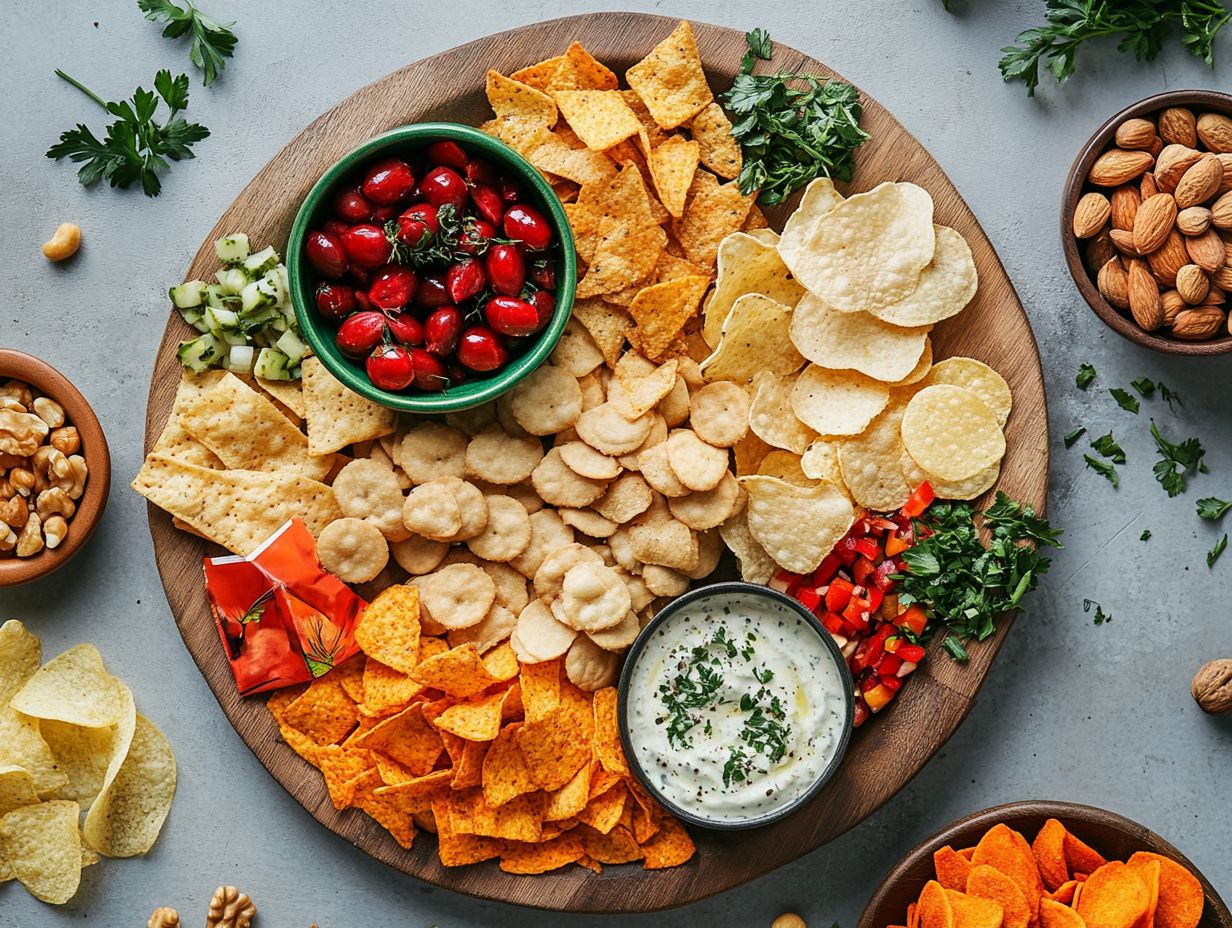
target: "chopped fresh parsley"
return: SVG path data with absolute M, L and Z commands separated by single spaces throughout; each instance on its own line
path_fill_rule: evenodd
M 1084 427 L 1080 427 L 1064 435 L 1063 441 L 1066 448 L 1071 448 L 1086 432 L 1088 430 Z
M 1176 411 L 1173 402 L 1183 407 L 1183 402 L 1179 394 L 1169 388 L 1161 381 L 1157 385 L 1159 390 L 1160 398 L 1167 402 L 1171 410 Z
M 1150 378 L 1142 377 L 1131 382 L 1131 385 L 1145 398 L 1150 398 L 1154 393 L 1156 388 L 1155 384 Z
M 1151 419 L 1150 430 L 1161 458 L 1152 468 L 1156 479 L 1164 488 L 1170 497 L 1175 497 L 1186 489 L 1186 475 L 1196 473 L 1205 467 L 1202 461 L 1205 451 L 1197 438 L 1189 438 L 1179 443 L 1174 444 L 1162 436 L 1154 420 Z
M 1098 626 L 1107 622 L 1111 622 L 1113 617 L 1111 613 L 1105 613 L 1100 603 L 1089 599 L 1084 599 L 1083 604 L 1084 613 L 1090 613 L 1092 606 L 1095 610 L 1093 624 Z
M 1141 534 L 1139 540 L 1145 542 L 1149 540 L 1152 536 L 1152 533 L 1150 529 L 1145 529 Z
M 1078 369 L 1075 379 L 1076 384 L 1079 389 L 1086 390 L 1096 377 L 1096 369 L 1088 362 L 1083 362 Z
M 1109 459 L 1115 464 L 1126 464 L 1126 454 L 1119 444 L 1115 441 L 1111 432 L 1090 442 L 1090 446 L 1103 457 Z
M 1197 513 L 1199 517 L 1208 520 L 1217 520 L 1223 517 L 1232 507 L 1232 501 L 1227 501 L 1212 497 L 1208 497 L 1197 500 Z
M 1140 403 L 1134 396 L 1123 388 L 1110 388 L 1109 392 L 1120 407 L 1137 415 L 1140 408 Z
M 1114 466 L 1110 463 L 1095 458 L 1088 454 L 1084 454 L 1084 460 L 1087 466 L 1092 469 L 1105 478 L 1115 487 L 1119 487 L 1119 476 Z
M 1215 563 L 1226 548 L 1228 543 L 1228 535 L 1226 532 L 1206 554 L 1206 562 L 1209 567 L 1213 567 Z
M 191 32 L 192 39 L 189 51 L 190 60 L 202 73 L 203 85 L 208 86 L 218 77 L 218 73 L 225 68 L 225 58 L 231 58 L 238 40 L 231 29 L 235 22 L 221 23 L 209 17 L 196 8 L 190 0 L 185 0 L 185 8 L 180 8 L 169 0 L 137 0 L 138 5 L 148 21 L 168 23 L 162 33 L 163 37 L 174 39 Z

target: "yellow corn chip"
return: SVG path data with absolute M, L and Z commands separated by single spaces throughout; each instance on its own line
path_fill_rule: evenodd
M 687 320 L 695 314 L 699 303 L 709 283 L 709 278 L 702 276 L 690 276 L 647 287 L 641 291 L 629 306 L 629 311 L 636 324 L 641 347 L 647 359 L 656 360 L 663 355 L 674 337 L 682 330 Z
M 509 76 L 512 80 L 531 87 L 540 91 L 546 92 L 549 83 L 564 59 L 564 55 L 560 55 L 539 62 L 514 72 Z
M 573 309 L 573 316 L 587 329 L 608 365 L 614 365 L 620 357 L 629 331 L 632 327 L 632 319 L 623 309 L 609 304 L 597 298 L 576 300 Z
M 742 195 L 737 184 L 732 182 L 719 186 L 712 175 L 699 171 L 695 176 L 683 218 L 674 224 L 674 229 L 687 257 L 694 262 L 711 268 L 716 262 L 720 242 L 729 234 L 740 231 L 752 204 L 752 197 Z
M 678 218 L 683 216 L 687 196 L 699 163 L 699 144 L 695 141 L 687 141 L 681 136 L 674 136 L 650 152 L 648 159 L 649 169 L 661 202 L 671 216 Z
M 364 609 L 354 630 L 355 640 L 366 654 L 385 665 L 406 674 L 412 673 L 418 662 L 421 631 L 418 588 L 412 585 L 395 585 L 385 589 Z
M 494 70 L 488 70 L 486 81 L 486 93 L 490 104 L 497 117 L 506 117 L 515 116 L 531 120 L 547 128 L 551 128 L 557 120 L 557 106 L 548 95 L 530 86 L 501 74 Z
M 637 92 L 660 127 L 670 129 L 682 125 L 714 100 L 708 85 L 690 24 L 682 20 L 675 30 L 648 55 L 626 72 L 626 78 L 631 88 Z
M 502 707 L 510 691 L 500 691 L 460 702 L 446 709 L 435 720 L 435 725 L 439 728 L 471 741 L 493 741 L 500 731 Z
M 523 723 L 514 723 L 505 727 L 490 744 L 482 762 L 482 779 L 483 795 L 487 804 L 493 807 L 501 806 L 519 796 L 533 792 L 539 788 L 525 757 L 518 746 L 517 735 Z
M 689 126 L 693 139 L 700 145 L 700 160 L 709 169 L 723 178 L 734 179 L 739 174 L 742 167 L 742 154 L 740 146 L 732 136 L 732 125 L 718 102 L 711 102 L 692 118 Z
M 637 133 L 640 127 L 636 116 L 616 90 L 559 90 L 553 92 L 553 98 L 565 120 L 591 151 L 602 152 Z
M 409 674 L 412 678 L 428 687 L 438 689 L 451 696 L 463 698 L 473 696 L 499 681 L 486 669 L 474 643 L 469 642 L 423 661 Z
M 616 90 L 618 86 L 618 78 L 612 71 L 598 61 L 578 42 L 574 41 L 564 55 L 554 60 L 558 63 L 549 79 L 548 92 L 577 89 Z
M 328 454 L 355 442 L 374 439 L 394 433 L 397 423 L 395 412 L 370 402 L 347 388 L 331 374 L 316 357 L 308 357 L 301 364 L 309 453 L 316 455 Z

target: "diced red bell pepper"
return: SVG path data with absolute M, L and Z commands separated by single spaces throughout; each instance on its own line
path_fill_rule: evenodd
M 863 586 L 869 585 L 868 582 L 875 569 L 873 562 L 859 555 L 852 565 L 852 572 L 853 578 L 856 584 Z
M 927 624 L 927 615 L 922 607 L 918 604 L 911 604 L 898 618 L 896 624 L 902 627 L 908 628 L 917 636 L 922 635 Z
M 930 484 L 926 481 L 919 485 L 902 508 L 902 513 L 911 518 L 915 518 L 921 515 L 935 499 L 935 494 Z
M 851 598 L 853 585 L 850 581 L 842 577 L 834 577 L 831 581 L 825 595 L 826 609 L 830 612 L 841 612 L 847 605 Z
M 822 601 L 822 597 L 817 590 L 807 587 L 802 587 L 796 594 L 796 599 L 807 609 L 811 612 L 816 613 Z
M 896 649 L 895 654 L 904 662 L 918 663 L 925 657 L 925 649 L 919 645 L 904 642 Z
M 838 557 L 831 553 L 825 556 L 818 567 L 814 572 L 812 577 L 812 581 L 815 586 L 819 588 L 829 583 L 834 578 L 842 564 Z
M 865 665 L 875 669 L 884 657 L 884 640 L 875 636 L 868 639 L 869 647 L 865 656 Z
M 853 596 L 846 607 L 842 612 L 843 619 L 862 631 L 868 631 L 870 617 L 869 600 L 860 597 Z
M 844 634 L 844 623 L 840 615 L 832 612 L 826 612 L 821 618 L 822 625 L 832 634 L 839 635 Z
M 870 714 L 867 704 L 862 698 L 857 697 L 855 703 L 854 710 L 853 727 L 859 727 L 866 722 Z
M 898 572 L 894 560 L 884 560 L 878 564 L 872 578 L 872 582 L 875 587 L 884 592 L 894 588 L 894 581 L 890 578 Z
M 850 567 L 854 562 L 857 556 L 856 545 L 856 539 L 849 534 L 838 542 L 832 552 L 839 560 L 842 565 Z
M 878 682 L 875 686 L 863 692 L 864 698 L 868 705 L 870 711 L 874 713 L 878 712 L 890 702 L 895 694 L 894 690 L 887 686 Z
M 882 655 L 875 667 L 875 671 L 879 677 L 894 676 L 903 662 L 901 658 L 894 654 L 887 653 Z
M 870 673 L 862 677 L 860 683 L 860 687 L 861 693 L 864 693 L 878 685 L 879 681 L 875 674 Z
M 866 597 L 869 603 L 869 613 L 876 613 L 880 606 L 884 597 L 884 592 L 875 586 L 868 589 Z
M 864 537 L 857 540 L 855 544 L 857 552 L 872 562 L 876 562 L 881 559 L 882 555 L 881 549 L 877 542 L 872 538 L 868 537 Z
M 888 687 L 892 692 L 896 693 L 901 688 L 903 681 L 901 678 L 893 675 L 881 676 L 880 681 L 882 685 Z
M 889 557 L 893 557 L 907 550 L 911 545 L 897 533 L 887 537 L 885 543 L 885 554 Z

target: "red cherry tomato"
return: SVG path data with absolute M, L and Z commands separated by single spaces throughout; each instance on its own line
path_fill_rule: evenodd
M 462 148 L 454 141 L 443 140 L 429 145 L 426 151 L 427 160 L 434 165 L 446 166 L 458 171 L 465 171 L 468 165 L 468 158 Z
M 407 209 L 398 217 L 396 237 L 402 242 L 414 248 L 426 244 L 429 239 L 439 231 L 439 223 L 436 208 L 426 203 L 420 203 Z
M 513 296 L 499 295 L 488 300 L 484 306 L 484 317 L 490 327 L 499 334 L 516 337 L 533 334 L 539 328 L 539 310 L 529 302 Z
M 525 266 L 523 256 L 516 246 L 504 244 L 497 244 L 490 247 L 485 256 L 485 269 L 492 288 L 497 294 L 516 296 L 521 293 L 526 277 Z
M 506 176 L 501 176 L 499 183 L 499 190 L 501 198 L 505 204 L 510 204 L 519 202 L 522 197 L 521 188 Z
M 498 183 L 498 177 L 497 173 L 490 163 L 480 158 L 473 158 L 467 162 L 465 173 L 467 182 L 473 185 L 486 185 L 491 186 Z
M 344 284 L 329 282 L 322 282 L 315 291 L 315 304 L 319 313 L 326 319 L 335 320 L 342 320 L 357 308 L 357 302 L 353 288 Z
M 529 302 L 536 308 L 538 315 L 538 321 L 534 331 L 539 331 L 547 325 L 554 313 L 556 302 L 554 295 L 546 290 L 539 290 L 530 296 Z
M 427 309 L 431 309 L 449 304 L 450 300 L 443 273 L 429 274 L 422 277 L 414 300 L 416 306 Z
M 399 345 L 378 345 L 368 357 L 365 364 L 366 371 L 370 381 L 378 388 L 390 391 L 399 391 L 409 386 L 414 379 L 414 371 L 411 353 L 407 348 Z
M 398 209 L 398 204 L 374 206 L 372 217 L 373 222 L 383 227 L 385 223 L 391 220 L 397 215 Z
M 381 227 L 368 223 L 353 226 L 344 233 L 341 240 L 342 249 L 353 264 L 366 268 L 373 268 L 387 263 L 393 250 Z
M 549 290 L 556 290 L 556 271 L 555 266 L 550 260 L 540 259 L 531 263 L 527 271 L 527 278 L 539 288 Z
M 353 358 L 363 358 L 382 342 L 386 328 L 386 319 L 382 313 L 374 311 L 364 311 L 353 314 L 342 322 L 336 335 L 336 344 L 342 353 Z
M 481 217 L 494 225 L 501 222 L 506 205 L 497 190 L 491 187 L 482 185 L 475 185 L 470 192 L 471 201 L 475 209 Z
M 319 274 L 326 278 L 335 279 L 339 277 L 347 270 L 348 256 L 338 238 L 324 231 L 312 231 L 308 235 L 304 250 L 310 262 Z
M 368 169 L 361 187 L 361 192 L 370 200 L 379 205 L 394 205 L 410 193 L 416 182 L 410 167 L 406 162 L 395 158 L 389 158 L 378 162 Z
M 452 354 L 457 347 L 463 324 L 463 315 L 456 306 L 444 305 L 434 310 L 424 321 L 424 338 L 426 351 L 442 357 Z
M 434 206 L 452 205 L 460 212 L 467 200 L 467 187 L 465 182 L 457 172 L 447 167 L 437 167 L 429 171 L 420 182 L 420 188 L 423 199 Z
M 472 218 L 467 227 L 459 239 L 458 250 L 466 254 L 475 255 L 482 253 L 487 246 L 488 240 L 495 235 L 495 228 L 485 220 Z
M 503 229 L 507 238 L 523 241 L 529 249 L 538 251 L 547 248 L 552 240 L 552 229 L 545 217 L 537 210 L 527 205 L 516 204 L 507 210 L 503 218 Z
M 445 285 L 451 302 L 458 304 L 480 292 L 486 283 L 486 279 L 480 262 L 474 258 L 463 258 L 451 266 L 447 271 L 445 277 Z
M 465 330 L 460 338 L 456 356 L 459 363 L 469 370 L 480 372 L 490 372 L 502 366 L 508 358 L 508 354 L 499 337 L 491 330 L 483 326 L 474 326 Z
M 335 218 L 326 219 L 322 224 L 322 231 L 323 231 L 341 240 L 341 236 L 350 228 L 349 224 Z
M 372 218 L 374 206 L 359 190 L 344 190 L 335 198 L 334 209 L 339 218 L 350 224 L 366 222 Z
M 389 314 L 386 320 L 389 329 L 394 338 L 399 342 L 408 345 L 419 345 L 423 343 L 424 337 L 424 327 L 411 313 L 402 312 Z
M 378 270 L 368 291 L 369 298 L 376 307 L 383 310 L 393 310 L 400 309 L 408 304 L 413 297 L 417 287 L 417 277 L 409 267 L 393 264 L 387 264 Z
M 412 348 L 411 353 L 414 370 L 414 384 L 416 388 L 426 392 L 438 392 L 444 390 L 451 382 L 445 365 L 439 358 L 420 348 Z
M 365 290 L 361 289 L 353 290 L 358 309 L 368 311 L 373 309 L 371 302 Z

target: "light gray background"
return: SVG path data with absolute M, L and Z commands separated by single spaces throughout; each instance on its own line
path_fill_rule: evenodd
M 376 863 L 315 823 L 261 768 L 227 723 L 180 641 L 155 572 L 143 501 L 126 487 L 139 466 L 148 378 L 168 310 L 165 296 L 218 216 L 269 157 L 317 115 L 361 86 L 399 66 L 489 33 L 587 9 L 573 0 L 451 0 L 447 3 L 206 0 L 209 13 L 238 20 L 241 43 L 221 82 L 204 91 L 194 72 L 190 116 L 213 130 L 194 160 L 174 167 L 160 197 L 77 185 L 72 167 L 42 157 L 60 131 L 84 120 L 101 132 L 102 112 L 51 73 L 61 66 L 109 99 L 122 98 L 161 67 L 186 68 L 186 49 L 163 40 L 129 0 L 0 2 L 4 82 L 0 104 L 0 344 L 34 352 L 66 372 L 92 402 L 111 440 L 115 482 L 103 526 L 70 567 L 41 583 L 0 592 L 0 617 L 18 616 L 42 636 L 47 656 L 82 640 L 93 641 L 175 746 L 179 761 L 179 793 L 161 839 L 148 857 L 92 866 L 71 905 L 44 907 L 13 883 L 0 888 L 0 926 L 142 925 L 155 905 L 176 905 L 189 925 L 201 924 L 209 895 L 220 882 L 236 883 L 255 898 L 265 928 L 579 924 L 766 925 L 783 910 L 796 910 L 813 926 L 851 928 L 880 878 L 916 841 L 961 815 L 996 803 L 1032 797 L 1085 801 L 1124 813 L 1169 837 L 1232 897 L 1232 718 L 1205 718 L 1189 699 L 1189 678 L 1203 660 L 1232 654 L 1232 552 L 1211 571 L 1202 558 L 1221 530 L 1196 519 L 1193 502 L 1201 495 L 1232 496 L 1232 431 L 1228 427 L 1229 359 L 1182 361 L 1135 348 L 1104 327 L 1083 304 L 1066 272 L 1056 231 L 1060 189 L 1073 156 L 1095 126 L 1124 105 L 1161 89 L 1232 86 L 1232 28 L 1220 41 L 1221 67 L 1212 72 L 1174 47 L 1157 63 L 1138 65 L 1104 46 L 1082 51 L 1080 73 L 1061 90 L 1047 76 L 1035 101 L 997 74 L 998 49 L 1041 18 L 1042 0 L 955 0 L 956 15 L 943 13 L 940 0 L 592 2 L 593 9 L 634 8 L 748 28 L 756 26 L 827 63 L 886 105 L 932 152 L 963 193 L 998 250 L 1031 316 L 1047 375 L 1054 454 L 1048 515 L 1066 530 L 1067 548 L 1015 627 L 967 722 L 906 790 L 848 835 L 761 880 L 670 915 L 586 920 L 484 903 L 434 889 Z M 1151 477 L 1150 411 L 1175 435 L 1200 435 L 1212 472 L 1171 501 Z M 1118 491 L 1082 466 L 1081 446 L 1066 452 L 1059 438 L 1080 423 L 1095 437 L 1112 427 L 1130 456 Z M 1143 375 L 1164 380 L 1185 397 L 1178 416 L 1151 404 L 1137 418 L 1116 408 L 1105 389 Z M 37 248 L 64 219 L 80 223 L 86 243 L 74 262 L 52 267 Z M 1082 360 L 1094 361 L 1101 375 L 1087 395 L 1075 390 L 1072 373 Z M 1082 610 L 1084 596 L 1101 601 L 1115 620 L 1098 628 Z

